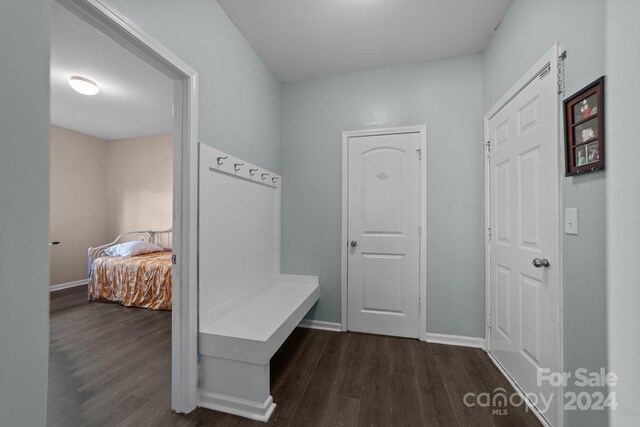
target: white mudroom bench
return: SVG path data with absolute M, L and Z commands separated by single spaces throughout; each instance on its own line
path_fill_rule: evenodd
M 281 178 L 272 172 L 251 164 L 200 143 L 199 194 L 199 388 L 198 406 L 267 422 L 276 406 L 270 393 L 270 359 L 320 297 L 318 276 L 280 274 L 280 194 Z

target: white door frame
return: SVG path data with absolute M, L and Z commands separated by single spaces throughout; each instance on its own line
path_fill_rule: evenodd
M 494 116 L 528 85 L 532 81 L 540 75 L 546 68 L 550 66 L 550 76 L 555 82 L 554 87 L 558 88 L 559 76 L 558 71 L 560 51 L 560 46 L 557 42 L 484 116 L 485 165 L 484 169 L 485 175 L 485 287 L 487 320 L 485 328 L 485 350 L 490 353 L 490 334 L 489 321 L 491 317 L 490 258 L 491 260 L 489 235 L 490 231 L 490 185 L 489 154 L 485 143 L 490 141 L 489 120 Z M 562 321 L 562 231 L 561 226 L 562 210 L 562 202 L 561 160 L 562 152 L 560 148 L 561 135 L 560 116 L 560 96 L 556 94 L 557 100 L 553 107 L 555 129 L 553 133 L 556 137 L 554 144 L 555 167 L 553 181 L 557 184 L 555 189 L 553 210 L 555 214 L 553 224 L 548 225 L 556 230 L 553 244 L 556 248 L 558 256 L 557 268 L 551 270 L 552 275 L 551 280 L 559 285 L 556 288 L 556 308 L 555 306 L 557 332 L 556 337 L 556 365 L 559 371 L 563 372 Z M 558 387 L 554 399 L 558 409 L 558 420 L 550 420 L 557 427 L 561 427 L 563 423 L 563 389 Z M 521 392 L 520 388 L 502 368 L 491 355 L 492 360 L 512 384 L 517 391 Z M 533 409 L 534 414 L 545 424 L 547 424 L 545 419 L 541 417 L 537 410 Z
M 375 136 L 408 133 L 419 133 L 421 156 L 419 174 L 420 202 L 419 223 L 420 227 L 419 250 L 419 288 L 420 296 L 419 339 L 426 342 L 426 303 L 427 281 L 427 130 L 425 125 L 414 126 L 346 131 L 342 132 L 342 223 L 341 246 L 341 331 L 348 331 L 348 294 L 347 290 L 348 282 L 348 168 L 348 145 L 350 137 L 367 136 Z
M 175 412 L 188 413 L 197 408 L 197 386 L 198 376 L 197 353 L 197 172 L 198 114 L 198 78 L 196 72 L 128 18 L 103 0 L 55 0 L 61 5 L 154 67 L 174 81 L 174 116 L 173 165 L 174 169 L 173 190 L 173 251 L 176 256 L 176 263 L 173 267 L 172 342 L 172 368 L 171 407 Z

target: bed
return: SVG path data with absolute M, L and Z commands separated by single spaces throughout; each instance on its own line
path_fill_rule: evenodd
M 88 250 L 88 260 L 89 278 L 88 295 L 89 301 L 98 300 L 118 302 L 129 307 L 137 307 L 158 310 L 171 310 L 172 298 L 172 253 L 171 249 L 172 229 L 160 231 L 134 231 L 121 234 L 111 243 Z M 132 256 L 109 256 L 105 251 L 119 244 L 131 241 L 140 241 L 153 243 L 165 249 L 162 251 Z

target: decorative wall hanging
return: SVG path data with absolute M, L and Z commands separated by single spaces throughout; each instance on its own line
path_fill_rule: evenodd
M 605 144 L 604 77 L 601 77 L 564 101 L 565 146 L 566 152 L 566 177 L 605 169 Z

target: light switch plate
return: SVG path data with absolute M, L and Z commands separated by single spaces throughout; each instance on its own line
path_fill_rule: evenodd
M 578 208 L 566 208 L 565 213 L 565 234 L 572 235 L 579 235 L 578 214 Z

